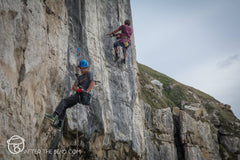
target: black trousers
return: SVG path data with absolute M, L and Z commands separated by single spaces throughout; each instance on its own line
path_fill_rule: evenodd
M 66 114 L 66 110 L 67 108 L 71 108 L 72 107 L 78 103 L 81 103 L 81 94 L 77 93 L 69 97 L 62 99 L 58 106 L 57 107 L 55 111 L 58 115 L 58 119 L 61 121 L 63 121 Z

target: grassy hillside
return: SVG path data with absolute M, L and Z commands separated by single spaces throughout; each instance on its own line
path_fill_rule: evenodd
M 154 70 L 142 64 L 138 63 L 139 73 L 140 73 L 139 78 L 141 86 L 141 94 L 144 101 L 149 104 L 153 107 L 159 108 L 172 106 L 181 107 L 181 103 L 184 102 L 185 104 L 194 103 L 202 102 L 206 103 L 211 101 L 212 102 L 213 101 L 218 103 L 214 98 L 198 90 L 188 86 L 182 84 L 169 77 Z M 162 98 L 156 96 L 156 94 L 150 90 L 145 87 L 147 85 L 152 85 L 151 81 L 155 79 L 159 81 L 163 84 L 163 88 L 162 92 L 163 96 Z
M 150 68 L 142 64 L 138 63 L 139 73 L 139 79 L 141 87 L 141 96 L 145 103 L 148 103 L 153 109 L 171 107 L 177 107 L 181 108 L 185 105 L 191 105 L 189 104 L 199 103 L 204 106 L 207 111 L 209 115 L 209 120 L 214 121 L 214 117 L 218 116 L 217 117 L 221 124 L 221 127 L 227 130 L 232 133 L 236 133 L 236 135 L 240 137 L 240 133 L 237 133 L 235 129 L 228 125 L 235 121 L 239 121 L 235 116 L 231 110 L 229 105 L 225 105 L 221 103 L 209 95 L 198 90 L 180 83 L 173 79 Z M 163 96 L 159 96 L 159 93 L 147 86 L 152 86 L 154 89 L 154 85 L 150 82 L 155 79 L 163 83 L 163 88 L 161 92 Z M 217 116 L 213 116 L 213 114 L 216 115 Z

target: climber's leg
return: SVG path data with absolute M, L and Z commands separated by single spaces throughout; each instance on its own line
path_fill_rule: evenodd
M 131 47 L 131 42 L 128 42 L 129 45 L 126 47 L 124 45 L 122 46 L 123 50 L 124 59 L 123 57 L 122 62 L 125 64 L 126 59 L 127 55 L 127 50 L 129 47 L 130 45 Z
M 69 97 L 62 100 L 59 104 L 54 113 L 58 115 L 58 124 L 53 124 L 51 125 L 60 131 L 62 130 L 62 127 L 66 113 L 67 108 L 71 108 L 72 107 L 78 103 L 79 103 L 81 102 L 81 98 L 79 93 L 77 93 Z
M 119 58 L 118 51 L 117 47 L 121 45 L 120 43 L 121 43 L 119 39 L 118 42 L 117 40 L 114 44 L 115 56 L 115 60 L 116 62 Z
M 66 112 L 66 109 L 69 108 L 73 107 L 75 105 L 79 102 L 81 101 L 80 94 L 78 93 L 75 94 L 69 97 L 64 99 L 61 101 L 56 109 L 55 113 L 58 115 L 58 119 L 61 120 L 63 120 L 65 116 Z

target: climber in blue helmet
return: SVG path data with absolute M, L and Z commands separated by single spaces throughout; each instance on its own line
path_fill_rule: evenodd
M 77 92 L 75 94 L 61 100 L 54 113 L 52 114 L 45 114 L 45 117 L 52 121 L 52 126 L 56 128 L 60 131 L 62 130 L 62 126 L 66 112 L 66 109 L 72 107 L 78 103 L 81 103 L 87 105 L 89 104 L 91 95 L 89 93 L 94 86 L 95 84 L 95 82 L 93 78 L 93 73 L 89 71 L 88 70 L 88 62 L 85 60 L 81 60 L 79 63 L 78 67 L 80 68 L 81 73 L 82 74 L 77 76 L 77 79 L 72 87 L 72 90 Z M 58 124 L 54 124 L 57 116 L 58 118 Z

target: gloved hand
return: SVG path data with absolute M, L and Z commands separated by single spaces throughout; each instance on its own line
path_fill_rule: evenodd
M 108 33 L 110 34 L 106 34 L 111 37 L 115 36 L 115 34 L 113 33 Z
M 79 88 L 78 90 L 77 88 L 77 92 L 80 93 L 83 91 L 83 90 Z

